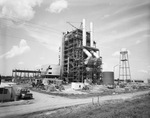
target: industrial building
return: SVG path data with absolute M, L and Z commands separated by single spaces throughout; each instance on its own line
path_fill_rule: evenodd
M 60 65 L 54 64 L 45 64 L 47 65 L 42 65 L 40 70 L 41 74 L 41 77 L 44 78 L 59 78 L 60 76 Z
M 0 86 L 0 100 L 1 102 L 5 101 L 9 101 L 14 99 L 14 96 L 12 86 L 9 86 L 9 85 L 5 83 L 1 83 Z
M 96 47 L 96 43 L 93 38 L 93 24 L 91 21 L 90 26 L 90 31 L 86 31 L 85 19 L 84 18 L 81 24 L 82 27 L 78 28 L 77 28 L 72 25 L 75 29 L 74 30 L 63 33 L 62 42 L 59 58 L 59 64 L 57 65 L 51 64 L 43 65 L 40 69 L 35 71 L 27 70 L 18 70 L 16 69 L 12 71 L 12 76 L 16 79 L 19 75 L 19 79 L 23 78 L 27 76 L 29 79 L 33 74 L 33 79 L 52 78 L 56 78 L 60 79 L 64 82 L 70 83 L 73 82 L 82 82 L 82 83 L 86 81 L 93 83 L 99 83 L 99 85 L 102 81 L 102 58 L 100 55 L 100 50 Z
M 96 49 L 96 43 L 93 39 L 93 23 L 90 23 L 90 31 L 86 31 L 85 20 L 86 19 L 83 19 L 82 26 L 82 28 L 74 28 L 76 29 L 72 31 L 68 31 L 65 33 L 63 33 L 62 43 L 61 50 L 61 64 L 60 62 L 61 68 L 61 78 L 63 81 L 70 82 L 84 82 L 85 79 L 89 79 L 92 80 L 92 83 L 96 83 L 100 82 L 102 75 L 102 58 L 100 55 L 100 51 L 97 47 Z
M 13 70 L 12 71 L 12 77 L 16 79 L 17 78 L 28 78 L 28 80 L 31 76 L 36 78 L 37 77 L 41 75 L 41 71 L 39 70 L 23 70 L 19 69 L 15 69 Z

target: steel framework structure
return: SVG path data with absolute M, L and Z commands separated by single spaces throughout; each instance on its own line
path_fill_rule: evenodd
M 101 68 L 102 62 L 102 57 L 96 57 L 92 55 L 96 53 L 94 52 L 99 52 L 99 49 L 90 46 L 90 43 L 94 43 L 90 41 L 90 33 L 88 32 L 86 32 L 86 44 L 87 45 L 83 46 L 83 37 L 82 39 L 83 32 L 81 29 L 77 29 L 70 32 L 64 33 L 63 36 L 62 46 L 61 67 L 62 67 L 61 72 L 61 76 L 64 81 L 71 82 L 82 82 L 86 79 L 92 79 L 93 83 L 95 83 L 100 80 L 102 71 L 102 66 Z M 86 55 L 86 52 L 90 54 L 90 56 Z
M 128 82 L 126 81 L 131 81 L 131 77 L 130 68 L 128 55 L 128 51 L 121 51 L 120 54 L 120 58 L 119 71 L 119 79 Z

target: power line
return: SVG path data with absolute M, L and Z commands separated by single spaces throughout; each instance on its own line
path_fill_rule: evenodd
M 7 33 L 7 37 L 12 37 L 10 38 L 14 37 L 12 38 L 17 38 L 20 39 L 24 37 L 14 36 Z M 28 40 L 28 41 L 36 43 L 37 41 L 32 40 Z
M 32 27 L 30 30 L 33 30 L 34 32 L 38 32 L 39 33 L 40 31 L 38 31 L 35 29 L 36 27 L 35 25 L 32 25 L 32 24 L 25 24 L 29 26 Z M 7 25 L 9 27 L 12 25 L 8 24 L 5 23 L 5 24 L 2 23 L 2 21 L 0 21 L 0 26 L 6 26 Z M 40 29 L 42 29 L 42 30 L 47 30 L 47 31 L 50 31 L 48 29 L 43 29 L 44 27 L 39 27 Z M 11 35 L 12 37 L 15 37 L 15 38 L 22 38 L 23 37 L 13 36 Z M 10 34 L 7 33 L 5 35 L 9 35 L 10 36 Z M 18 32 L 16 32 L 15 34 L 18 34 Z M 11 33 L 11 30 L 8 32 Z M 55 32 L 55 33 L 58 33 L 58 32 Z M 34 26 L 34 27 L 32 27 L 32 26 Z M 8 20 L 8 19 L 5 19 Z M 15 30 L 12 30 L 15 31 Z M 31 26 L 32 25 L 32 26 Z M 38 26 L 38 25 L 37 25 Z M 32 29 L 33 28 L 33 29 Z M 14 33 L 14 32 L 13 32 Z M 60 32 L 59 32 L 60 33 Z M 32 36 L 31 37 L 32 37 Z
M 0 26 L 5 26 L 5 27 L 8 26 L 8 27 L 11 27 L 11 25 L 8 25 L 8 24 L 0 24 Z M 38 32 L 39 33 L 40 31 L 38 31 L 34 28 L 33 29 L 29 29 L 29 30 L 33 30 L 34 32 Z M 58 34 L 61 34 L 57 32 L 53 32 Z M 18 34 L 18 32 L 15 33 L 15 34 Z M 46 31 L 45 29 L 41 29 Z M 13 30 L 13 31 L 16 31 L 16 30 Z M 48 32 L 49 30 L 47 29 Z M 1 22 L 0 22 L 1 23 Z M 9 31 L 10 32 L 10 31 Z M 14 33 L 14 32 L 13 33 Z
M 47 29 L 55 31 L 60 33 L 61 32 L 63 31 L 53 28 L 54 27 L 45 26 L 37 24 L 34 23 L 29 21 L 25 21 L 21 19 L 13 17 L 1 17 L 1 19 L 3 19 L 11 21 L 15 24 L 19 23 L 20 24 L 24 24 L 28 26 L 37 27 L 35 28 L 39 27 L 37 28 L 43 28 L 49 30 Z
M 16 38 L 20 38 L 18 39 L 22 38 L 21 39 L 25 37 L 14 35 L 16 36 L 10 34 L 18 34 L 18 32 L 14 31 L 16 32 L 13 31 L 12 33 L 11 29 L 9 32 L 4 33 L 4 34 L 0 32 L 0 35 L 5 35 L 5 39 L 6 37 L 10 37 L 13 38 L 11 37 Z M 30 42 L 39 43 L 39 41 L 31 40 L 27 40 Z M 5 26 L 5 24 L 0 24 L 0 26 Z M 10 26 L 12 25 L 8 25 L 8 27 Z M 36 31 L 36 30 L 35 29 L 35 31 Z M 31 35 L 31 37 L 32 37 L 32 36 Z
M 33 30 L 36 31 L 36 29 L 42 29 L 40 30 L 50 31 L 51 32 L 52 31 L 56 33 L 59 33 L 60 35 L 61 32 L 55 30 L 47 29 L 43 27 L 38 27 L 34 25 L 26 24 L 24 25 L 28 26 L 26 27 L 31 29 L 29 30 Z M 2 21 L 1 23 L 0 21 L 1 25 L 10 27 L 12 25 L 6 24 L 2 24 Z

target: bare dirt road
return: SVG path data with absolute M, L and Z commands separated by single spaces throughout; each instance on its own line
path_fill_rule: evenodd
M 47 110 L 51 110 L 60 108 L 70 106 L 82 104 L 90 103 L 92 102 L 92 98 L 80 99 L 71 99 L 63 97 L 49 95 L 41 93 L 35 92 L 32 91 L 34 98 L 31 103 L 33 104 L 14 105 L 10 106 L 6 106 L 0 107 L 0 117 L 5 117 L 5 118 L 9 117 L 14 116 L 25 114 L 33 113 L 35 112 Z M 117 95 L 113 95 L 103 96 L 98 99 L 100 100 L 98 101 L 103 102 L 107 100 L 125 99 L 127 99 L 131 98 L 135 96 L 142 95 L 146 94 L 150 92 L 150 90 L 146 90 L 148 91 L 143 91 L 132 93 L 123 94 Z M 94 102 L 97 102 L 98 98 L 96 97 L 93 98 Z

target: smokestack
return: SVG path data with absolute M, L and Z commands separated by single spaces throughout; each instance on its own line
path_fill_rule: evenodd
M 82 34 L 83 38 L 83 46 L 86 46 L 86 35 L 85 24 L 85 20 L 84 18 L 82 23 L 83 27 L 83 36 Z
M 64 71 L 63 73 L 64 67 L 63 69 L 64 63 L 64 47 L 65 37 L 65 33 L 63 33 L 62 36 L 61 48 L 60 57 L 60 72 L 61 80 L 63 75 Z
M 90 46 L 93 47 L 93 24 L 94 23 L 90 22 Z

